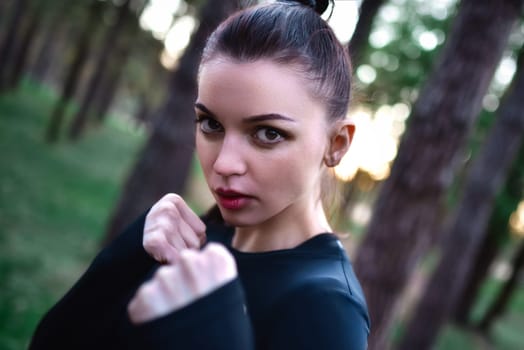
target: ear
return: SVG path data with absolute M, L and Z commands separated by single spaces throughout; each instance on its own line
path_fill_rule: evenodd
M 350 146 L 355 130 L 355 126 L 348 120 L 341 120 L 334 125 L 329 141 L 328 147 L 324 156 L 324 163 L 329 167 L 334 167 L 339 164 L 342 158 L 346 153 Z

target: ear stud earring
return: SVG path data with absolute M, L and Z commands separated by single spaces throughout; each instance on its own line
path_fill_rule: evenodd
M 328 156 L 327 158 L 326 156 L 325 162 L 328 167 L 334 167 L 336 164 L 336 162 L 333 156 Z

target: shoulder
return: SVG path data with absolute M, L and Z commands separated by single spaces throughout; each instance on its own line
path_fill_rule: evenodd
M 302 272 L 296 274 L 297 278 L 294 284 L 290 284 L 291 287 L 288 294 L 292 295 L 304 293 L 304 296 L 327 293 L 344 295 L 353 300 L 356 304 L 361 304 L 364 309 L 367 309 L 363 291 L 354 271 L 350 260 L 339 239 L 334 234 L 326 234 L 318 237 L 313 241 L 309 242 L 309 259 L 305 259 L 297 268 Z
M 346 324 L 358 324 L 369 333 L 369 320 L 367 307 L 365 303 L 358 293 L 352 293 L 340 280 L 331 278 L 319 278 L 307 282 L 290 291 L 279 300 L 278 307 L 282 311 L 301 317 L 324 320 L 329 319 L 333 322 L 342 322 Z
M 323 285 L 319 279 L 311 283 L 307 283 L 285 295 L 274 308 L 270 332 L 272 341 L 278 349 L 317 349 L 321 348 L 332 349 L 342 349 L 363 350 L 367 348 L 367 343 L 370 327 L 367 309 L 363 303 L 338 285 L 338 283 L 327 279 Z M 300 335 L 299 337 L 289 337 L 290 333 Z
M 282 320 L 287 320 L 280 323 L 286 328 L 297 327 L 301 334 L 313 331 L 316 335 L 311 341 L 321 340 L 338 348 L 365 349 L 370 327 L 368 312 L 363 292 L 346 253 L 336 236 L 332 235 L 326 235 L 317 239 L 309 245 L 315 248 L 317 259 L 312 251 L 311 258 L 302 262 L 300 269 L 301 273 L 294 274 L 296 278 L 291 278 L 285 293 L 281 294 L 275 306 L 273 314 Z M 349 347 L 345 344 L 360 344 L 363 346 Z

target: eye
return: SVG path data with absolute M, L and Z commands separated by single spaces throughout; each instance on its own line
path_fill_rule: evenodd
M 212 118 L 204 116 L 199 116 L 196 121 L 199 125 L 201 131 L 205 133 L 215 133 L 223 131 L 223 127 L 222 126 L 219 122 Z
M 282 141 L 286 138 L 285 137 L 282 132 L 273 128 L 265 127 L 261 127 L 255 132 L 254 136 L 256 139 L 262 143 L 267 144 L 274 144 Z

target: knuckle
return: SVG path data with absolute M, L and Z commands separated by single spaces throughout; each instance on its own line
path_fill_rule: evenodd
M 200 239 L 194 234 L 188 234 L 185 240 L 188 247 L 191 248 L 198 248 L 200 245 Z
M 209 253 L 211 255 L 215 257 L 221 257 L 225 255 L 229 255 L 229 254 L 225 247 L 218 243 L 212 242 L 207 245 L 207 250 Z
M 150 281 L 143 284 L 139 289 L 137 294 L 146 304 L 148 300 L 150 300 L 156 297 L 156 293 L 157 289 L 155 284 L 154 281 Z
M 178 196 L 179 195 L 173 192 L 169 192 L 171 193 L 167 193 L 162 197 L 162 201 L 163 200 L 169 201 Z
M 193 260 L 195 260 L 197 253 L 194 251 L 190 249 L 184 249 L 180 251 L 180 260 L 183 264 L 187 265 L 191 264 Z
M 152 232 L 144 237 L 144 247 L 152 248 L 157 247 L 163 245 L 165 240 L 164 239 L 162 235 L 157 232 Z
M 214 243 L 209 243 L 207 247 L 207 253 L 216 265 L 225 266 L 235 266 L 235 261 L 232 255 L 228 252 L 226 248 L 220 244 Z
M 173 202 L 169 201 L 164 201 L 158 204 L 158 211 L 160 215 L 169 215 L 170 213 L 177 212 L 176 206 L 175 206 Z
M 165 282 L 171 280 L 173 276 L 173 272 L 171 267 L 167 266 L 163 266 L 158 269 L 155 274 L 155 279 L 160 282 Z
M 173 226 L 171 222 L 168 217 L 161 217 L 160 219 L 159 217 L 157 224 L 157 228 L 162 232 L 168 232 L 172 230 L 173 228 Z
M 182 203 L 184 202 L 181 196 L 175 193 L 170 193 L 166 195 L 165 198 L 169 200 L 171 203 L 178 204 L 182 202 Z

